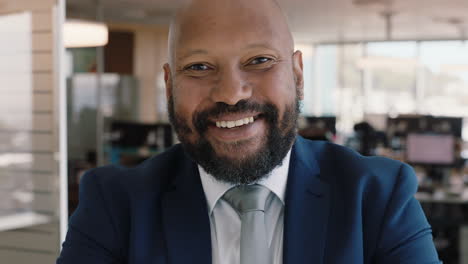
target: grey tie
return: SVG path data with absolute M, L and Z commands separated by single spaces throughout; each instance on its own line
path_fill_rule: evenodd
M 226 192 L 223 197 L 241 216 L 241 227 L 240 250 L 240 264 L 272 264 L 271 259 L 266 232 L 265 217 L 264 211 L 267 199 L 271 193 L 267 188 L 260 185 L 248 185 L 235 187 Z

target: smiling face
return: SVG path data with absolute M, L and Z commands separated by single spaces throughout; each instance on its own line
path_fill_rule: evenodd
M 270 0 L 247 1 L 243 0 L 195 0 L 181 10 L 171 28 L 170 41 L 170 64 L 164 65 L 170 118 L 180 140 L 193 159 L 209 173 L 220 180 L 241 184 L 254 182 L 266 175 L 280 163 L 289 150 L 294 139 L 300 98 L 302 100 L 302 60 L 300 52 L 293 53 L 293 41 L 283 16 L 278 7 Z

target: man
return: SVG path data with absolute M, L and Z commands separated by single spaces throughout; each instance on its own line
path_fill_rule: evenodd
M 296 122 L 303 93 L 303 74 L 301 53 L 293 50 L 293 39 L 278 4 L 270 0 L 194 0 L 179 10 L 171 27 L 169 39 L 169 63 L 164 66 L 170 119 L 182 143 L 132 169 L 126 169 L 110 166 L 91 171 L 82 179 L 79 207 L 70 220 L 68 233 L 58 263 L 132 263 L 176 264 L 199 263 L 231 264 L 368 263 L 390 264 L 439 263 L 432 241 L 431 230 L 418 202 L 413 197 L 418 185 L 410 166 L 383 158 L 366 158 L 337 145 L 308 141 L 296 136 Z

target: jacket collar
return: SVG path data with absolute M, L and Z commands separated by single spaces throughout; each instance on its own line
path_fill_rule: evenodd
M 179 264 L 194 263 L 212 263 L 210 224 L 209 219 L 206 201 L 196 164 L 184 153 L 183 161 L 181 163 L 175 174 L 169 176 L 175 179 L 169 190 L 163 195 L 162 199 L 163 229 L 165 233 L 166 239 L 169 263 Z
M 301 137 L 297 137 L 291 153 L 288 179 L 286 188 L 283 251 L 283 264 L 323 263 L 323 259 L 330 202 L 329 185 L 320 179 L 320 170 L 314 147 Z M 212 263 L 210 223 L 207 205 L 197 166 L 185 153 L 183 159 L 173 176 L 174 181 L 167 192 L 162 195 L 163 225 L 166 238 L 169 262 L 174 264 L 197 263 Z
M 311 143 L 298 136 L 293 146 L 286 193 L 286 200 L 284 226 L 283 259 L 283 264 L 319 263 L 323 263 L 324 252 L 330 203 L 329 185 L 320 178 L 320 168 L 317 160 L 316 145 Z

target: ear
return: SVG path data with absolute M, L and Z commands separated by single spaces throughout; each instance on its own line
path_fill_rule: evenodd
M 297 92 L 299 93 L 298 96 L 300 100 L 303 100 L 304 96 L 303 90 L 304 88 L 303 64 L 302 57 L 302 52 L 298 50 L 293 55 L 293 71 Z
M 166 92 L 166 98 L 168 101 L 171 95 L 172 97 L 172 85 L 173 85 L 172 81 L 170 65 L 167 63 L 163 65 L 164 73 L 164 77 Z

